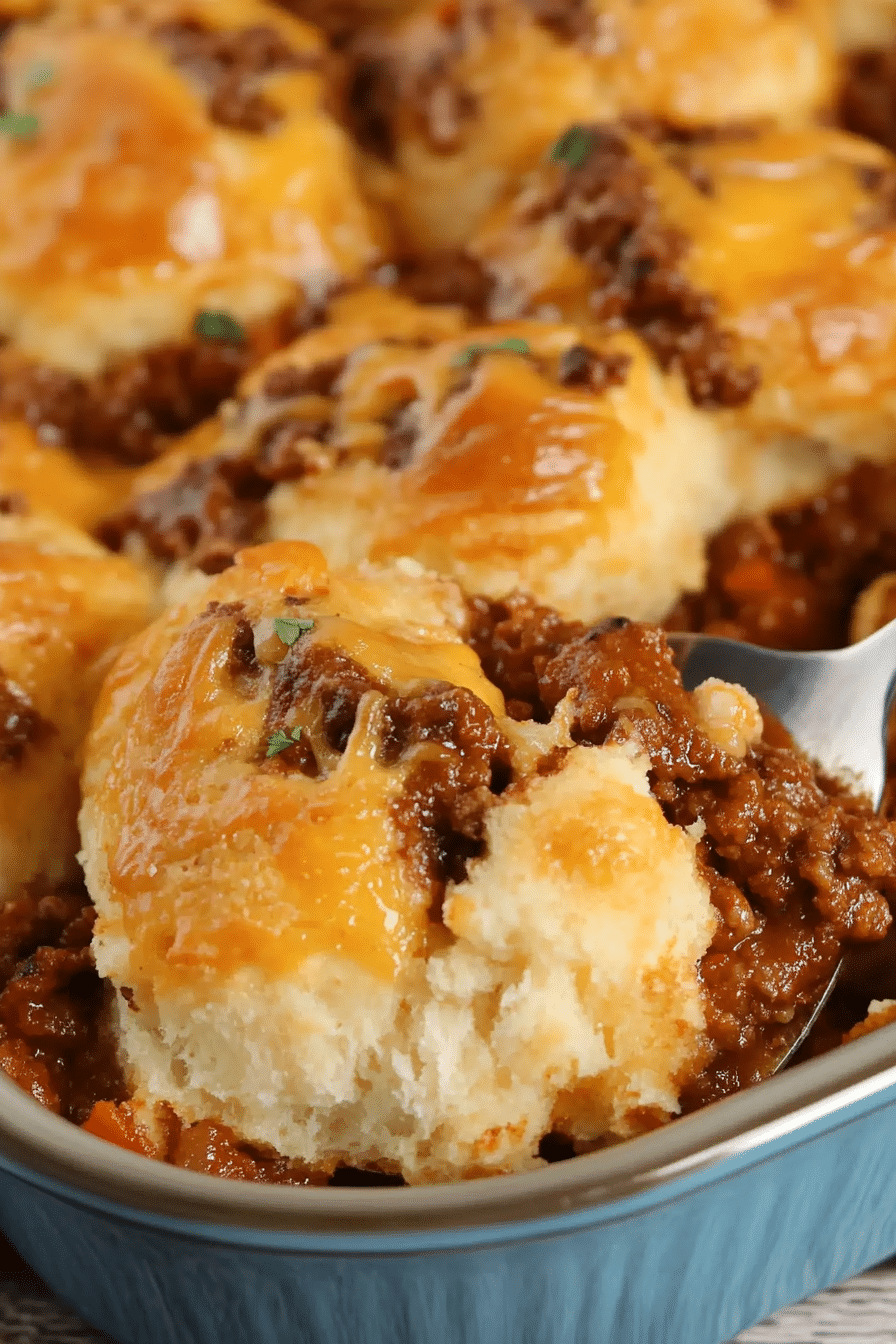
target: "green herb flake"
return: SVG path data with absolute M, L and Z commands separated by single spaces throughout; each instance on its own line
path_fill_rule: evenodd
M 25 140 L 32 139 L 37 133 L 39 129 L 39 120 L 35 113 L 6 111 L 0 115 L 0 133 L 14 139 Z
M 55 68 L 49 61 L 36 61 L 26 71 L 24 75 L 24 86 L 27 90 L 32 91 L 40 89 L 51 83 L 55 76 Z
M 267 746 L 266 757 L 271 758 L 278 755 L 300 740 L 302 732 L 301 726 L 293 727 L 289 736 L 283 729 L 278 729 L 269 737 Z
M 472 344 L 459 351 L 452 361 L 454 367 L 463 367 L 470 364 L 473 360 L 482 355 L 492 353 L 502 353 L 506 352 L 527 356 L 531 354 L 531 349 L 528 343 L 524 339 L 510 337 L 496 343 L 482 344 Z
M 551 162 L 563 164 L 572 169 L 580 167 L 590 155 L 594 147 L 595 141 L 594 133 L 579 125 L 573 125 L 559 136 L 549 151 L 548 157 Z
M 194 329 L 197 335 L 204 339 L 225 341 L 233 343 L 243 343 L 245 339 L 245 331 L 236 319 L 226 312 L 218 310 L 203 310 L 196 315 Z
M 291 647 L 303 635 L 311 631 L 314 627 L 314 620 L 284 617 L 274 619 L 274 628 L 277 635 L 284 644 Z

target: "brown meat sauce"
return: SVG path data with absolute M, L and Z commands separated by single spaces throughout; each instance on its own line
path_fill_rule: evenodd
M 299 303 L 294 310 L 280 312 L 237 340 L 197 339 L 185 343 L 164 345 L 123 360 L 88 378 L 45 365 L 34 365 L 13 360 L 0 370 L 0 416 L 24 419 L 45 443 L 60 443 L 91 458 L 104 458 L 128 464 L 146 463 L 162 453 L 170 437 L 184 433 L 212 415 L 233 392 L 241 376 L 262 357 L 304 330 L 320 316 Z
M 165 485 L 136 495 L 127 505 L 98 525 L 98 538 L 114 550 L 121 550 L 129 537 L 139 538 L 150 555 L 164 561 L 186 561 L 207 573 L 217 573 L 231 565 L 236 551 L 260 539 L 265 518 L 264 501 L 278 482 L 297 479 L 332 463 L 327 443 L 334 407 L 331 396 L 344 362 L 337 359 L 304 370 L 287 366 L 271 371 L 262 387 L 266 413 L 242 450 L 218 452 L 209 457 L 190 461 Z
M 714 745 L 698 723 L 660 629 L 613 619 L 589 630 L 519 596 L 502 603 L 471 599 L 469 640 L 515 718 L 545 721 L 571 688 L 576 690 L 573 739 L 592 746 L 635 738 L 651 761 L 651 785 L 669 820 L 681 826 L 704 825 L 698 856 L 720 921 L 701 968 L 712 1062 L 684 1093 L 688 1108 L 765 1076 L 839 958 L 843 941 L 883 939 L 892 920 L 887 899 L 896 884 L 896 833 L 796 754 L 773 725 L 743 761 Z M 446 883 L 464 881 L 468 860 L 483 853 L 485 813 L 511 780 L 510 751 L 489 709 L 469 691 L 444 683 L 424 683 L 412 694 L 397 695 L 337 649 L 299 638 L 265 683 L 255 653 L 252 628 L 238 604 L 211 604 L 205 617 L 232 625 L 230 673 L 243 694 L 270 696 L 257 767 L 318 777 L 344 751 L 364 695 L 382 696 L 384 729 L 378 754 L 386 766 L 402 759 L 417 743 L 437 743 L 443 750 L 413 768 L 395 812 L 408 864 L 429 895 L 430 920 L 439 923 Z M 89 946 L 93 912 L 85 892 L 70 887 L 53 893 L 27 891 L 0 912 L 0 1061 L 10 1076 L 45 1105 L 109 1140 L 193 1170 L 275 1183 L 396 1183 L 393 1173 L 314 1172 L 244 1142 L 213 1121 L 185 1127 L 171 1114 L 151 1141 L 131 1110 L 107 1025 L 111 988 L 96 977 Z M 313 716 L 298 742 L 266 760 L 265 736 L 295 722 L 298 710 Z M 544 1141 L 545 1157 L 569 1156 L 568 1144 L 555 1134 Z M 542 763 L 547 772 L 560 766 L 563 752 Z
M 45 738 L 52 731 L 52 727 L 38 712 L 31 703 L 8 679 L 0 667 L 0 764 L 21 762 L 27 748 Z
M 896 151 L 896 41 L 882 48 L 868 48 L 846 53 L 841 59 L 841 86 L 839 91 L 838 120 L 847 130 L 880 143 L 892 151 Z
M 490 677 L 500 686 L 515 717 L 545 720 L 570 688 L 577 691 L 574 738 L 593 745 L 635 738 L 651 760 L 651 787 L 670 821 L 682 826 L 703 823 L 698 859 L 719 917 L 719 927 L 701 966 L 709 1035 L 716 1057 L 686 1091 L 685 1103 L 689 1108 L 764 1077 L 798 1032 L 802 1020 L 838 961 L 842 941 L 883 940 L 892 921 L 887 897 L 896 889 L 896 831 L 835 782 L 824 778 L 791 749 L 777 725 L 768 723 L 762 742 L 742 761 L 725 754 L 700 728 L 660 631 L 641 624 L 610 620 L 589 631 L 521 599 L 497 604 L 474 598 L 472 640 Z
M 75 885 L 46 892 L 31 886 L 0 909 L 0 1066 L 46 1107 L 80 1124 L 86 1121 L 98 1097 L 123 1102 L 127 1094 L 115 1055 L 115 1042 L 105 1025 L 108 996 L 114 991 L 100 981 L 93 968 L 90 942 L 95 913 L 85 890 Z
M 276 126 L 283 119 L 280 112 L 258 86 L 266 76 L 287 71 L 317 69 L 322 62 L 312 54 L 295 52 L 276 29 L 261 25 L 233 31 L 208 29 L 195 18 L 164 24 L 155 29 L 154 36 L 183 74 L 204 89 L 210 118 L 223 127 L 253 134 L 262 134 Z
M 562 218 L 568 245 L 587 264 L 594 280 L 590 300 L 596 319 L 633 328 L 646 341 L 664 369 L 675 368 L 682 374 L 694 405 L 734 407 L 747 403 L 759 384 L 758 369 L 738 364 L 732 337 L 718 325 L 715 299 L 693 288 L 680 269 L 688 248 L 687 238 L 666 224 L 646 171 L 631 152 L 624 133 L 614 127 L 597 125 L 580 129 L 590 147 L 583 161 L 565 169 L 553 193 L 535 208 L 535 217 L 557 214 Z
M 841 647 L 849 642 L 850 617 L 857 595 L 876 578 L 896 569 L 896 466 L 862 463 L 801 506 L 735 521 L 710 540 L 707 549 L 708 571 L 705 587 L 700 593 L 687 595 L 663 622 L 670 629 L 704 631 L 778 648 L 817 649 Z

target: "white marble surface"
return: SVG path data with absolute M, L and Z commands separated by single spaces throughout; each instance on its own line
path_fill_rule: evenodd
M 891 1262 L 795 1306 L 784 1310 L 768 1320 L 741 1333 L 735 1344 L 896 1344 L 896 1262 Z

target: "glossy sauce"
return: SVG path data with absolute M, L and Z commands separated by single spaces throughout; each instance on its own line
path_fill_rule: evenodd
M 398 480 L 395 521 L 385 520 L 384 533 L 373 548 L 374 558 L 411 553 L 450 542 L 452 552 L 467 562 L 529 553 L 533 543 L 523 519 L 556 515 L 538 534 L 561 556 L 572 554 L 584 535 L 602 531 L 611 512 L 625 501 L 632 484 L 632 460 L 639 446 L 603 399 L 552 383 L 523 357 L 492 353 L 474 370 L 470 386 L 449 398 L 425 431 L 415 459 Z

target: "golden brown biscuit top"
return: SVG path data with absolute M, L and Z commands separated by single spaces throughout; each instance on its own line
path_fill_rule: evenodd
M 275 975 L 318 953 L 340 952 L 388 979 L 431 934 L 425 896 L 429 886 L 415 875 L 413 838 L 402 828 L 401 809 L 413 825 L 412 776 L 452 757 L 450 734 L 430 733 L 408 745 L 402 717 L 419 697 L 435 696 L 448 714 L 472 715 L 480 724 L 485 755 L 500 750 L 493 715 L 503 713 L 503 699 L 458 633 L 464 611 L 451 585 L 328 573 L 320 553 L 304 543 L 279 543 L 249 550 L 196 601 L 172 612 L 131 643 L 106 682 L 89 751 L 87 790 L 109 836 L 108 876 L 131 947 L 132 984 L 144 974 L 178 977 L 190 965 L 217 975 L 256 965 Z
M 109 356 L 189 336 L 198 309 L 224 310 L 242 323 L 263 318 L 287 301 L 297 285 L 318 296 L 337 278 L 359 272 L 377 255 L 376 228 L 354 187 L 348 143 L 321 106 L 323 49 L 315 31 L 258 0 L 107 6 L 99 0 L 79 0 L 42 22 L 14 27 L 3 47 L 3 67 L 11 118 L 0 141 L 0 167 L 5 185 L 0 211 L 0 327 L 27 355 L 90 374 Z
M 30 426 L 20 421 L 0 421 L 0 512 L 23 514 L 33 512 L 52 515 L 77 527 L 90 529 L 128 496 L 134 477 L 134 470 L 104 466 L 87 466 L 66 449 L 41 443 Z
M 264 535 L 262 501 L 275 485 L 365 463 L 389 470 L 389 507 L 374 528 L 382 540 L 373 557 L 416 553 L 422 539 L 444 539 L 470 560 L 496 545 L 492 521 L 550 517 L 557 556 L 566 555 L 631 500 L 633 464 L 657 422 L 655 373 L 642 346 L 625 332 L 613 335 L 564 323 L 519 322 L 464 328 L 460 315 L 448 309 L 426 309 L 372 290 L 342 299 L 334 308 L 332 323 L 302 338 L 249 376 L 216 432 L 210 429 L 139 476 L 132 501 L 104 533 L 112 543 L 138 531 L 159 559 L 189 559 L 211 572 L 226 565 L 234 549 Z
M 584 311 L 635 327 L 665 366 L 679 367 L 697 405 L 746 407 L 746 419 L 768 423 L 785 413 L 786 428 L 812 438 L 842 438 L 852 450 L 883 451 L 896 329 L 896 233 L 892 221 L 894 162 L 884 149 L 832 129 L 737 131 L 681 139 L 652 126 L 643 133 L 617 127 L 572 127 L 554 144 L 553 161 L 538 168 L 494 214 L 471 248 L 493 279 L 491 308 L 495 316 L 548 309 L 579 317 Z M 833 414 L 883 418 L 880 427 L 824 421 Z
M 556 134 L 573 121 L 616 120 L 636 113 L 684 128 L 767 119 L 797 125 L 827 107 L 834 96 L 832 21 L 823 0 L 780 6 L 761 0 L 586 0 L 560 5 L 534 0 L 467 0 L 451 5 L 434 0 L 391 28 L 360 33 L 348 105 L 360 143 L 371 153 L 370 184 L 387 200 L 412 246 L 461 246 L 497 197 L 538 161 Z

